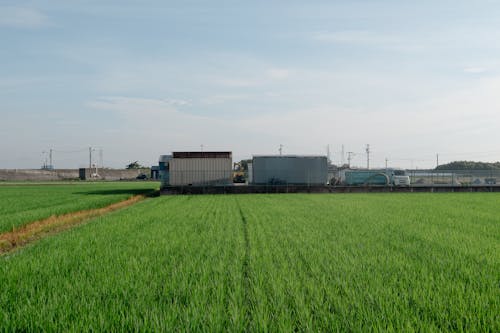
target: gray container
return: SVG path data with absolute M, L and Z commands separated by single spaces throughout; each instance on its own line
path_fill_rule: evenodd
M 253 170 L 253 184 L 286 185 L 326 185 L 328 177 L 328 164 L 326 156 L 278 155 L 274 156 L 254 156 L 252 162 Z

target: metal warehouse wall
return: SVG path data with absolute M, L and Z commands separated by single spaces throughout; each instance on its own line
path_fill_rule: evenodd
M 192 185 L 217 185 L 232 184 L 232 158 L 174 158 L 170 160 L 169 181 L 169 185 L 173 186 Z
M 316 185 L 323 185 L 327 183 L 328 173 L 328 164 L 326 156 L 254 156 L 252 165 L 253 171 L 253 184 L 293 184 Z

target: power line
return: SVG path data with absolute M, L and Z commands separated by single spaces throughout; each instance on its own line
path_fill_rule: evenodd
M 82 148 L 84 149 L 74 150 L 59 150 L 53 149 L 54 152 L 61 153 L 77 153 L 86 151 L 89 148 Z

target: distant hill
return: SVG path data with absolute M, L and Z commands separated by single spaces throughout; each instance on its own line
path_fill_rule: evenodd
M 489 163 L 487 162 L 462 161 L 461 161 L 456 161 L 441 165 L 435 168 L 435 170 L 500 170 L 500 162 Z

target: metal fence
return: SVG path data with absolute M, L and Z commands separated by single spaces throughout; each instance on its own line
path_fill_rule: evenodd
M 414 186 L 423 185 L 421 186 L 432 185 L 444 185 L 467 186 L 495 185 L 500 184 L 500 170 L 407 170 L 406 173 L 410 178 L 411 184 Z
M 405 174 L 410 177 L 411 186 L 477 186 L 500 185 L 500 170 L 406 170 Z M 205 186 L 228 185 L 233 183 L 233 171 L 227 170 L 209 170 L 169 171 L 161 170 L 160 175 L 163 186 Z M 266 169 L 265 175 L 256 176 L 255 169 L 253 175 L 253 184 L 264 185 L 327 185 L 327 173 L 314 170 L 270 170 Z M 336 174 L 333 178 L 341 179 L 340 174 Z

